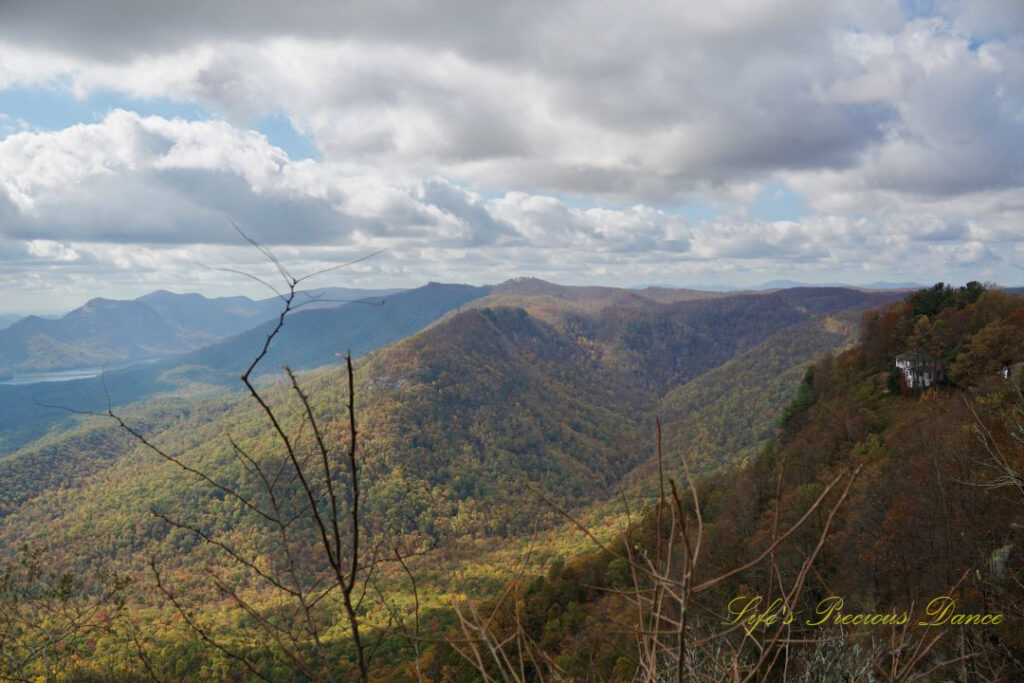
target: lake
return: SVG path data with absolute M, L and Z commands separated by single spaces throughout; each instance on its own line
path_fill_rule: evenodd
M 23 385 L 44 382 L 56 382 L 86 379 L 99 376 L 104 370 L 108 372 L 123 369 L 137 364 L 157 362 L 158 358 L 153 358 L 133 362 L 115 365 L 87 367 L 46 372 L 36 372 L 14 373 L 11 377 L 0 380 L 0 385 Z

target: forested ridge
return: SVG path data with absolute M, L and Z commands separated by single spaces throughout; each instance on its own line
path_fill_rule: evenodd
M 523 629 L 538 652 L 577 679 L 628 679 L 639 665 L 625 592 L 634 584 L 614 549 L 654 542 L 654 415 L 664 421 L 664 470 L 682 487 L 681 453 L 701 476 L 697 487 L 706 535 L 697 577 L 712 577 L 759 555 L 775 526 L 794 522 L 837 475 L 861 467 L 817 557 L 802 603 L 835 593 L 847 597 L 851 610 L 898 609 L 950 590 L 964 572 L 976 574 L 957 589 L 970 609 L 1020 608 L 1012 581 L 1021 564 L 1011 552 L 998 582 L 988 573 L 992 553 L 1015 542 L 1022 499 L 1011 487 L 986 486 L 985 452 L 973 427 L 982 424 L 1011 457 L 1021 456 L 1010 437 L 1015 395 L 998 371 L 1024 347 L 1022 298 L 977 287 L 938 287 L 874 311 L 890 296 L 824 288 L 690 300 L 609 302 L 616 292 L 558 293 L 541 287 L 542 299 L 500 290 L 422 332 L 367 356 L 356 370 L 366 534 L 414 555 L 408 566 L 421 574 L 422 626 L 442 641 L 458 634 L 449 599 L 467 592 L 495 611 L 494 629 Z M 147 679 L 146 665 L 165 678 L 247 677 L 240 665 L 205 645 L 150 588 L 149 558 L 194 596 L 214 598 L 201 567 L 225 560 L 198 535 L 169 525 L 159 516 L 174 514 L 232 546 L 260 554 L 263 530 L 238 503 L 178 469 L 108 424 L 90 422 L 1 459 L 3 481 L 0 535 L 9 562 L 22 544 L 43 548 L 54 566 L 82 579 L 78 601 L 94 595 L 110 570 L 132 578 L 92 640 L 76 646 L 75 674 Z M 251 454 L 274 448 L 258 409 L 246 401 L 223 398 L 185 404 L 162 401 L 130 408 L 124 417 L 161 448 L 239 491 L 255 483 L 234 460 L 226 434 Z M 428 679 L 476 680 L 480 672 L 443 642 L 422 643 L 419 658 L 393 625 L 374 664 L 374 678 L 405 680 L 415 660 Z M 329 439 L 344 441 L 345 372 L 335 368 L 299 376 Z M 623 485 L 634 498 L 629 532 L 601 531 L 607 550 L 591 553 L 558 511 L 599 506 L 620 521 Z M 922 394 L 902 391 L 891 367 L 895 354 L 922 347 L 945 362 L 949 381 Z M 962 637 L 981 653 L 970 666 L 1011 666 L 1021 647 L 1009 626 Z M 778 572 L 787 579 L 797 570 L 827 520 L 817 514 L 777 551 Z M 224 600 L 212 599 L 200 611 L 210 628 L 241 647 L 253 627 Z M 769 580 L 756 565 L 700 596 L 701 610 L 720 615 L 732 596 Z M 402 572 L 395 566 L 381 570 L 379 586 L 407 610 L 411 600 Z M 268 390 L 267 398 L 289 424 L 303 424 L 285 386 Z M 276 680 L 292 679 L 274 650 L 247 649 Z M 349 656 L 343 630 L 331 629 L 330 646 L 343 663 Z M 367 605 L 366 621 L 382 629 L 388 620 L 380 601 Z M 510 578 L 520 599 L 511 604 L 501 599 Z M 790 665 L 805 666 L 813 657 L 795 648 Z M 501 569 L 502 546 L 523 555 Z M 550 529 L 530 556 L 531 536 L 536 528 Z M 949 638 L 934 653 L 957 655 Z M 545 669 L 535 662 L 524 669 L 541 678 Z M 491 577 L 458 582 L 459 574 Z M 857 650 L 836 651 L 853 662 Z
M 823 349 L 847 340 L 828 329 L 827 319 L 797 310 L 819 294 L 808 290 L 796 305 L 780 303 L 794 294 L 744 296 L 718 310 L 699 302 L 657 306 L 658 312 L 609 306 L 589 315 L 569 306 L 536 318 L 524 308 L 499 306 L 462 312 L 423 332 L 369 356 L 357 372 L 368 455 L 416 470 L 423 478 L 464 489 L 459 498 L 481 499 L 481 490 L 499 496 L 498 479 L 514 487 L 524 471 L 529 482 L 548 477 L 552 491 L 572 502 L 589 503 L 615 491 L 608 487 L 651 455 L 644 443 L 653 414 L 673 409 L 660 407 L 660 388 L 674 386 L 685 392 L 689 381 L 716 367 L 730 375 L 718 382 L 713 374 L 693 387 L 711 384 L 723 396 L 762 391 L 780 369 L 775 365 L 738 355 L 739 376 L 717 363 L 738 348 L 785 359 L 783 365 L 802 365 Z M 84 475 L 110 466 L 129 444 L 112 424 L 94 420 L 86 427 L 42 440 L 1 460 L 4 500 L 23 502 L 42 490 L 81 486 Z M 177 398 L 142 404 L 127 415 L 147 433 L 155 433 L 177 453 L 193 440 L 205 448 L 222 433 L 260 435 L 263 427 L 246 401 L 219 398 L 190 403 Z M 310 377 L 312 394 L 326 405 L 342 406 L 338 369 Z M 159 489 L 173 491 L 181 485 L 175 472 L 166 472 Z M 760 412 L 755 405 L 741 413 L 717 412 L 719 416 L 742 420 Z M 761 432 L 736 439 L 748 447 L 767 436 Z M 733 451 L 709 450 L 707 458 L 728 461 Z M 138 500 L 141 514 L 148 510 L 145 497 L 127 495 L 126 500 Z M 770 406 L 760 407 L 761 421 L 772 422 Z M 112 447 L 92 448 L 93 442 L 109 442 Z M 793 345 L 795 336 L 811 346 Z M 881 295 L 857 295 L 868 301 Z M 772 314 L 751 315 L 763 308 Z
M 1024 297 L 969 286 L 958 290 L 939 285 L 886 308 L 863 314 L 860 344 L 839 354 L 827 354 L 807 369 L 796 396 L 785 412 L 782 429 L 747 466 L 705 478 L 698 485 L 706 548 L 694 582 L 710 579 L 753 559 L 771 545 L 772 531 L 793 524 L 835 476 L 858 471 L 803 589 L 792 636 L 811 644 L 779 650 L 777 663 L 802 681 L 923 676 L 925 680 L 946 680 L 952 672 L 966 680 L 1016 680 L 1024 674 L 1024 590 L 1020 549 L 1024 524 L 1024 430 L 1024 400 L 1020 380 L 1005 380 L 1000 371 L 1007 363 L 1019 365 L 1024 351 Z M 632 586 L 629 567 L 611 551 L 574 556 L 524 584 L 524 603 L 498 609 L 507 631 L 526 623 L 531 635 L 570 673 L 582 677 L 628 678 L 638 669 L 634 604 L 621 593 Z M 731 617 L 726 606 L 738 596 L 772 595 L 772 588 L 793 582 L 829 519 L 818 513 L 775 553 L 774 576 L 757 563 L 703 594 L 693 631 L 706 634 Z M 999 625 L 958 627 L 947 612 L 930 631 L 917 627 L 917 640 L 902 640 L 893 629 L 858 626 L 838 628 L 833 619 L 813 628 L 799 625 L 820 618 L 814 608 L 833 595 L 844 600 L 840 615 L 908 614 L 911 634 L 920 620 L 929 621 L 928 604 L 942 595 L 955 600 L 957 614 L 1002 614 Z M 916 393 L 902 388 L 892 366 L 894 355 L 922 347 L 945 359 L 949 381 Z M 651 511 L 628 532 L 607 546 L 624 554 L 623 542 L 653 554 L 656 541 Z M 692 664 L 691 675 L 727 678 L 730 671 L 708 661 Z M 679 482 L 684 476 L 670 448 L 665 462 Z M 759 658 L 755 651 L 747 653 L 747 665 Z

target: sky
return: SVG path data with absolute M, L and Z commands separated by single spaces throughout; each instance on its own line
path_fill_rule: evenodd
M 636 0 L 629 2 L 425 0 L 255 0 L 245 3 L 40 0 L 0 5 L 0 312 L 64 311 L 94 296 L 129 298 L 157 289 L 264 296 L 257 283 L 223 268 L 269 277 L 269 264 L 232 228 L 232 221 L 299 274 L 382 253 L 320 277 L 319 286 L 412 287 L 429 281 L 491 283 L 523 275 L 569 284 L 748 286 L 780 278 L 805 282 L 1024 282 L 1024 3 L 1014 0 L 719 0 L 707 3 Z

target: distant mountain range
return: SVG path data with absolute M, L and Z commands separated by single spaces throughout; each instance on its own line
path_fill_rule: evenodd
M 792 326 L 850 310 L 861 310 L 898 297 L 894 292 L 832 287 L 809 287 L 760 292 L 727 293 L 651 287 L 639 290 L 604 287 L 565 287 L 533 278 L 520 278 L 489 287 L 432 283 L 423 287 L 381 297 L 381 292 L 361 290 L 326 290 L 315 303 L 293 312 L 259 368 L 262 373 L 275 373 L 285 363 L 298 370 L 336 364 L 347 350 L 358 356 L 408 337 L 462 308 L 516 307 L 576 340 L 586 339 L 600 355 L 604 376 L 630 393 L 660 396 L 692 375 L 721 366 Z M 85 410 L 105 410 L 107 397 L 117 406 L 167 393 L 183 396 L 238 389 L 238 376 L 262 345 L 273 322 L 266 320 L 281 309 L 277 299 L 258 302 L 242 297 L 217 299 L 157 292 L 129 303 L 96 300 L 56 321 L 30 319 L 0 333 L 0 340 L 18 339 L 17 335 L 36 328 L 36 348 L 56 348 L 71 357 L 70 347 L 82 358 L 84 349 L 96 354 L 118 352 L 123 359 L 162 355 L 160 361 L 105 373 L 103 386 L 97 378 L 16 386 L 0 386 L 0 453 L 16 449 L 68 417 L 68 413 L 42 404 Z M 788 374 L 783 382 L 769 377 L 777 393 L 788 390 L 794 371 L 791 355 L 779 356 L 776 347 L 816 340 L 800 358 L 812 358 L 849 334 L 782 337 L 765 351 L 766 366 Z M 62 330 L 64 347 L 42 344 L 38 336 L 52 328 Z M 694 396 L 678 397 L 675 406 L 693 405 Z M 337 300 L 348 298 L 363 302 L 339 305 Z M 765 428 L 761 421 L 749 428 L 755 431 Z M 230 336 L 222 336 L 237 328 L 248 328 Z
M 199 349 L 257 326 L 275 316 L 282 304 L 276 296 L 257 301 L 243 296 L 210 298 L 194 293 L 179 294 L 161 290 L 130 300 L 93 299 L 63 316 L 23 316 L 15 314 L 0 314 L 0 380 L 13 374 L 47 372 L 159 358 Z M 840 283 L 813 285 L 790 280 L 776 280 L 746 288 L 723 285 L 694 285 L 690 287 L 652 286 L 616 290 L 620 298 L 634 295 L 664 303 L 745 291 L 763 291 L 801 287 L 848 287 Z M 385 289 L 324 288 L 304 292 L 299 296 L 305 309 L 333 307 L 352 301 L 369 302 L 403 290 Z M 516 278 L 500 285 L 506 292 L 530 296 L 549 295 L 560 286 L 534 278 Z M 911 290 L 922 286 L 911 282 L 876 282 L 852 289 L 881 290 Z M 572 296 L 577 298 L 615 289 L 606 287 L 560 287 L 575 292 Z
M 0 385 L 0 453 L 43 434 L 54 422 L 68 417 L 68 411 L 39 405 L 60 406 L 77 410 L 105 410 L 108 395 L 114 406 L 169 392 L 191 395 L 201 391 L 237 389 L 239 375 L 262 346 L 274 323 L 266 319 L 280 312 L 282 305 L 277 299 L 247 304 L 234 299 L 191 306 L 184 300 L 158 293 L 157 305 L 183 324 L 174 327 L 150 306 L 140 302 L 118 302 L 82 307 L 65 318 L 93 321 L 73 329 L 96 330 L 102 316 L 118 319 L 106 309 L 137 312 L 139 324 L 151 324 L 162 334 L 175 335 L 189 321 L 181 311 L 175 313 L 174 306 L 184 304 L 194 326 L 203 323 L 206 311 L 218 305 L 240 317 L 253 310 L 245 319 L 263 324 L 205 347 L 165 358 L 158 362 L 105 372 L 102 385 L 97 378 L 18 385 Z M 312 293 L 324 295 L 290 315 L 259 369 L 264 373 L 279 372 L 283 363 L 299 370 L 338 363 L 338 356 L 349 350 L 357 356 L 411 335 L 452 310 L 490 292 L 490 287 L 434 284 L 395 294 L 373 290 L 323 290 Z M 124 333 L 152 344 L 166 343 L 150 331 L 129 329 Z M 100 328 L 95 339 L 108 339 Z M 342 299 L 355 300 L 345 304 L 336 303 Z
M 860 311 L 897 298 L 890 293 L 834 288 L 804 288 L 772 292 L 713 295 L 678 292 L 678 300 L 662 301 L 625 289 L 563 287 L 536 280 L 518 280 L 491 287 L 433 284 L 391 296 L 383 305 L 354 305 L 298 313 L 287 321 L 267 360 L 268 372 L 286 362 L 296 368 L 335 365 L 346 349 L 368 356 L 356 365 L 366 471 L 388 491 L 434 489 L 452 509 L 478 509 L 480 528 L 487 533 L 524 533 L 536 520 L 536 506 L 507 506 L 507 500 L 532 500 L 527 488 L 537 484 L 573 506 L 603 499 L 649 464 L 651 419 L 660 414 L 685 428 L 666 431 L 671 446 L 697 450 L 694 461 L 701 469 L 714 469 L 751 452 L 766 439 L 806 365 L 819 354 L 853 342 Z M 13 453 L 63 415 L 36 406 L 31 401 L 105 410 L 105 397 L 97 380 L 2 388 L 0 392 L 0 429 L 9 455 L 0 458 L 0 479 L 33 484 L 0 489 L 0 501 L 12 507 L 76 484 L 112 465 L 130 446 L 100 421 L 88 431 L 57 432 Z M 244 398 L 221 398 L 205 403 L 195 401 L 191 387 L 207 383 L 238 386 L 238 373 L 257 352 L 268 329 L 264 326 L 160 364 L 109 373 L 105 382 L 115 405 L 183 388 L 191 400 L 123 406 L 117 412 L 132 411 L 134 424 L 158 425 L 164 441 L 202 450 L 220 435 L 261 429 Z M 148 510 L 149 499 L 135 488 L 187 500 L 175 473 L 147 465 L 121 482 L 125 499 Z M 336 416 L 345 405 L 343 369 L 331 367 L 305 375 L 302 381 L 328 416 Z M 401 523 L 429 516 L 418 498 L 401 501 L 376 497 L 371 515 Z M 694 411 L 722 426 L 720 443 L 685 422 Z M 131 534 L 129 529 L 104 527 L 104 538 L 119 539 Z M 105 486 L 80 493 L 86 500 L 105 501 Z M 135 518 L 96 512 L 109 525 Z M 267 388 L 274 401 L 283 400 L 280 392 Z
M 348 351 L 358 356 L 403 338 L 422 329 L 453 309 L 490 293 L 491 287 L 432 283 L 422 287 L 381 298 L 364 298 L 340 308 L 300 309 L 291 315 L 271 346 L 261 365 L 262 372 L 278 372 L 285 363 L 296 370 L 334 364 Z M 250 361 L 274 326 L 275 321 L 268 321 L 243 333 L 179 357 L 174 364 L 178 366 L 200 366 L 224 375 L 225 381 L 234 382 Z
M 27 316 L 0 330 L 0 377 L 21 372 L 44 372 L 165 357 L 202 347 L 255 326 L 273 317 L 281 309 L 281 301 L 276 297 L 258 301 L 239 296 L 210 299 L 198 294 L 178 294 L 166 291 L 159 291 L 131 300 L 92 299 L 82 306 L 57 319 Z M 312 307 L 337 306 L 352 300 L 379 299 L 398 290 L 373 290 L 330 288 L 300 293 L 300 300 Z
M 257 596 L 266 574 L 249 556 L 274 563 L 263 501 L 292 500 L 303 511 L 316 491 L 325 507 L 332 487 L 289 484 L 288 462 L 320 466 L 329 481 L 346 481 L 332 463 L 349 452 L 349 375 L 337 361 L 347 349 L 356 355 L 354 394 L 358 428 L 359 536 L 370 549 L 401 542 L 419 550 L 400 571 L 380 570 L 379 588 L 421 606 L 431 629 L 458 624 L 439 605 L 452 594 L 479 596 L 497 628 L 530 628 L 531 639 L 587 676 L 599 647 L 631 640 L 630 564 L 621 558 L 687 557 L 691 538 L 702 538 L 701 577 L 722 577 L 705 596 L 726 601 L 765 582 L 807 581 L 815 595 L 849 594 L 868 606 L 880 596 L 908 610 L 963 576 L 983 587 L 963 599 L 1019 609 L 1019 562 L 994 563 L 1013 538 L 1019 499 L 973 476 L 992 477 L 970 430 L 981 430 L 996 453 L 1011 442 L 1016 391 L 997 372 L 1021 347 L 1023 301 L 999 291 L 921 315 L 922 294 L 824 286 L 723 293 L 663 288 L 565 287 L 526 277 L 487 287 L 433 283 L 372 302 L 304 310 L 290 316 L 270 347 L 263 369 L 300 368 L 301 401 L 279 375 L 260 377 L 260 404 L 240 394 L 203 395 L 199 389 L 239 384 L 236 376 L 262 347 L 272 321 L 166 360 L 107 374 L 105 386 L 119 416 L 191 473 L 144 449 L 108 418 L 66 425 L 33 401 L 104 411 L 107 399 L 98 380 L 0 388 L 0 561 L 31 544 L 54 548 L 60 561 L 85 576 L 111 565 L 135 578 L 159 570 L 182 587 L 200 586 L 189 609 L 210 624 L 226 624 L 225 635 L 241 632 L 235 606 L 200 587 L 212 571 L 210 547 L 254 572 L 234 572 L 236 585 Z M 154 602 L 152 581 L 142 577 L 126 591 L 126 605 L 151 624 L 149 653 L 170 672 L 181 661 L 203 661 L 177 626 L 183 607 Z M 954 351 L 965 380 L 918 397 L 901 392 L 891 361 L 924 335 L 941 355 Z M 659 496 L 669 495 L 686 514 L 676 488 L 693 474 L 700 515 L 661 534 Z M 397 647 L 385 680 L 406 680 L 414 650 Z M 509 619 L 487 596 L 509 595 L 508 585 L 524 587 Z M 995 644 L 1015 657 L 1022 647 L 1011 625 Z M 598 551 L 563 519 L 571 515 L 605 547 Z M 262 406 L 295 438 L 283 449 Z M 317 535 L 315 525 L 290 516 L 283 527 Z M 608 680 L 621 680 L 618 655 L 604 664 Z M 758 563 L 767 548 L 780 553 L 765 572 Z M 708 631 L 719 629 L 720 614 L 708 609 Z M 824 482 L 846 478 L 841 497 Z M 419 584 L 413 595 L 398 592 L 398 582 Z M 955 662 L 962 640 L 941 657 Z M 838 506 L 814 510 L 815 498 Z
M 800 287 L 840 287 L 871 290 L 912 290 L 919 289 L 925 286 L 915 282 L 899 282 L 879 281 L 863 285 L 852 285 L 840 282 L 816 283 L 809 283 L 784 279 L 778 279 L 744 287 L 727 285 L 697 284 L 689 284 L 682 287 L 700 291 L 730 292 L 745 291 L 760 291 Z

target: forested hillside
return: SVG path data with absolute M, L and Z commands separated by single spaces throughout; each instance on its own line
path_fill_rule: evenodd
M 1020 551 L 1024 521 L 1024 401 L 1020 373 L 1024 350 L 1024 297 L 970 285 L 958 290 L 940 285 L 863 317 L 860 344 L 839 354 L 826 354 L 809 368 L 782 419 L 783 429 L 746 467 L 706 478 L 698 484 L 699 527 L 695 503 L 684 495 L 677 518 L 670 502 L 663 518 L 688 525 L 689 535 L 658 530 L 658 505 L 603 551 L 576 556 L 521 584 L 521 601 L 496 600 L 489 604 L 501 624 L 490 643 L 515 635 L 537 645 L 536 661 L 550 662 L 539 669 L 590 678 L 626 679 L 645 668 L 645 652 L 675 656 L 678 630 L 670 621 L 663 635 L 639 632 L 636 619 L 666 606 L 643 596 L 658 590 L 687 593 L 691 647 L 683 668 L 689 676 L 725 679 L 735 671 L 777 676 L 782 668 L 801 680 L 1016 680 L 1024 675 L 1024 566 Z M 906 391 L 893 367 L 895 355 L 923 347 L 943 359 L 948 380 L 922 391 Z M 668 447 L 663 465 L 674 483 L 687 481 L 679 458 L 693 453 Z M 656 576 L 630 560 L 639 556 L 674 558 L 672 569 Z M 668 598 L 663 619 L 679 616 L 679 601 Z M 689 564 L 695 532 L 701 534 L 699 561 Z M 755 612 L 743 612 L 743 606 L 760 595 Z
M 452 623 L 444 595 L 453 580 L 429 568 L 443 557 L 451 572 L 471 571 L 482 555 L 453 550 L 467 543 L 519 547 L 537 527 L 557 530 L 563 521 L 544 497 L 568 508 L 613 502 L 624 484 L 651 492 L 653 417 L 660 412 L 679 427 L 667 433 L 672 448 L 699 443 L 700 467 L 710 471 L 746 459 L 767 437 L 807 363 L 823 351 L 838 350 L 853 341 L 855 311 L 891 299 L 892 295 L 851 290 L 813 289 L 655 301 L 624 290 L 555 291 L 546 286 L 535 295 L 501 291 L 409 338 L 370 354 L 357 368 L 355 385 L 360 428 L 363 531 L 371 539 L 435 558 L 424 567 L 431 605 L 443 623 Z M 127 423 L 170 456 L 194 469 L 191 473 L 142 447 L 115 425 L 93 421 L 25 447 L 0 462 L 0 540 L 11 550 L 21 546 L 61 548 L 56 566 L 83 577 L 111 569 L 128 574 L 137 583 L 124 589 L 130 613 L 150 615 L 144 638 L 157 667 L 179 666 L 201 667 L 220 658 L 188 643 L 188 629 L 174 623 L 169 606 L 145 588 L 154 578 L 144 564 L 152 557 L 183 586 L 202 586 L 202 566 L 224 561 L 203 536 L 268 557 L 265 523 L 193 473 L 200 470 L 232 490 L 255 496 L 260 484 L 238 458 L 239 453 L 270 454 L 278 448 L 260 407 L 245 399 L 220 398 L 189 402 L 167 400 L 118 409 Z M 341 368 L 299 376 L 332 450 L 345 445 L 345 376 Z M 311 435 L 285 386 L 268 391 L 268 400 L 306 449 Z M 228 614 L 211 602 L 203 611 L 225 638 L 235 640 Z M 108 650 L 121 641 L 112 634 L 85 659 L 110 663 Z M 479 590 L 497 590 L 503 573 L 490 569 L 492 581 L 472 584 Z M 708 421 L 708 428 L 694 438 L 686 425 Z M 184 527 L 169 526 L 159 515 L 173 515 Z M 401 577 L 385 570 L 385 588 Z
M 832 318 L 812 316 L 807 307 L 821 295 L 809 289 L 796 295 L 745 295 L 723 299 L 719 309 L 692 302 L 629 309 L 612 305 L 589 315 L 567 306 L 556 311 L 541 301 L 542 321 L 521 308 L 495 307 L 469 310 L 373 355 L 359 372 L 368 450 L 413 469 L 419 477 L 457 489 L 454 498 L 488 499 L 503 494 L 505 484 L 520 488 L 523 481 L 550 480 L 552 490 L 574 502 L 590 502 L 614 493 L 610 486 L 650 456 L 642 438 L 659 409 L 671 417 L 677 394 L 697 394 L 708 385 L 725 397 L 759 396 L 761 430 L 743 431 L 743 425 L 757 410 L 715 413 L 727 422 L 735 448 L 720 447 L 706 453 L 716 463 L 728 463 L 765 439 L 779 407 L 772 410 L 770 387 L 787 384 L 778 367 L 802 366 L 824 349 L 838 348 L 848 341 Z M 75 485 L 81 474 L 114 462 L 110 448 L 94 449 L 88 445 L 98 437 L 123 446 L 125 440 L 92 435 L 113 431 L 109 425 L 80 428 L 64 437 L 45 440 L 0 461 L 0 467 L 10 474 L 4 499 L 22 501 L 32 490 Z M 204 425 L 209 409 L 175 427 L 174 414 L 192 415 L 196 410 L 179 398 L 176 403 L 165 400 L 140 414 L 172 427 L 161 437 L 173 441 L 175 433 L 224 430 L 245 422 L 235 409 L 218 424 Z M 313 395 L 340 407 L 336 372 L 309 380 L 322 388 Z M 376 317 L 384 307 L 358 308 L 349 329 L 359 331 L 362 310 Z M 106 379 L 111 393 L 117 396 L 119 375 Z M 732 377 L 732 363 L 748 369 L 743 377 Z M 304 313 L 287 323 L 299 334 Z M 664 408 L 658 408 L 666 387 L 673 387 Z M 869 302 L 884 295 L 851 294 Z M 232 406 L 219 398 L 205 406 Z M 845 305 L 847 293 L 835 305 Z M 728 365 L 718 363 L 735 355 Z

